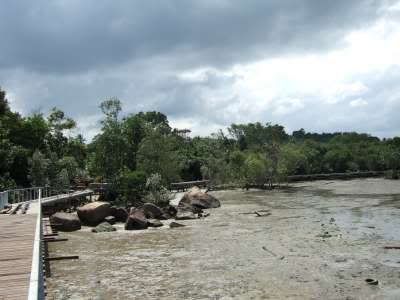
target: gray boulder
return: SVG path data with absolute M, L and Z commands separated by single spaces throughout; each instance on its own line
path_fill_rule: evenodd
M 96 233 L 105 232 L 111 232 L 116 231 L 116 228 L 109 223 L 107 222 L 102 222 L 94 228 L 93 227 L 92 232 Z
M 187 220 L 198 219 L 198 215 L 191 210 L 190 209 L 186 209 L 178 207 L 177 213 L 175 217 L 176 220 Z
M 163 212 L 162 216 L 160 218 L 161 220 L 165 220 L 170 219 L 175 217 L 177 213 L 177 209 L 173 206 L 169 205 L 167 206 L 162 208 L 162 212 Z
M 131 211 L 126 221 L 125 226 L 125 230 L 136 230 L 147 229 L 149 225 L 146 217 L 142 209 L 131 209 Z
M 62 231 L 70 232 L 71 231 L 75 231 L 81 229 L 81 222 L 76 213 L 70 213 L 58 212 L 50 216 L 50 222 L 55 225 L 54 226 L 57 230 Z
M 220 201 L 211 195 L 207 193 L 203 192 L 197 187 L 193 187 L 187 192 L 184 195 L 180 201 L 178 205 L 178 206 L 185 205 L 191 205 L 202 209 L 217 208 L 221 206 Z
M 116 207 L 113 216 L 115 217 L 117 222 L 126 222 L 126 221 L 128 217 L 128 212 L 125 208 L 119 207 L 117 209 Z
M 102 222 L 107 216 L 111 215 L 111 211 L 112 212 L 110 203 L 106 202 L 101 202 L 95 201 L 97 202 L 92 202 L 85 205 L 77 209 L 78 216 L 82 223 L 91 226 L 95 226 Z
M 146 203 L 142 206 L 142 211 L 143 209 L 144 213 L 147 218 L 155 219 L 159 219 L 163 215 L 163 211 L 157 206 L 151 203 Z

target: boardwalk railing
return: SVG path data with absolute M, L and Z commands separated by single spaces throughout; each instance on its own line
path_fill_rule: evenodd
M 181 182 L 171 183 L 170 186 L 170 190 L 183 190 L 183 191 L 194 186 L 202 187 L 206 187 L 209 185 L 210 181 L 208 180 L 201 180 L 197 181 L 193 181 Z
M 8 206 L 9 201 L 8 203 L 8 192 L 6 191 L 4 192 L 0 192 L 0 209 L 3 209 L 7 204 Z
M 42 227 L 42 220 L 41 197 L 42 191 L 39 187 L 38 194 L 38 209 L 35 235 L 33 249 L 32 262 L 30 280 L 28 298 L 28 300 L 41 300 L 45 298 L 44 287 L 43 265 L 42 248 L 42 234 L 43 236 Z
M 25 188 L 19 189 L 7 190 L 3 192 L 0 192 L 0 209 L 3 209 L 5 205 L 22 202 L 36 200 L 39 198 L 39 191 L 41 191 L 42 195 L 42 197 L 47 197 L 51 195 L 51 191 L 50 187 L 46 186 L 47 187 L 39 187 Z

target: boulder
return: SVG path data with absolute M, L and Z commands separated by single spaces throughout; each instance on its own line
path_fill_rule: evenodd
M 216 208 L 221 206 L 219 200 L 212 196 L 207 193 L 202 192 L 198 187 L 194 187 L 184 194 L 178 205 L 179 206 L 186 205 L 190 205 L 203 209 Z
M 167 219 L 170 219 L 175 217 L 177 213 L 177 209 L 173 206 L 169 205 L 167 206 L 162 208 L 162 212 L 163 212 L 162 216 L 159 218 L 165 220 Z
M 66 231 L 68 232 L 77 230 L 81 229 L 81 222 L 76 213 L 70 213 L 58 212 L 50 216 L 50 221 L 58 231 Z
M 95 201 L 97 202 L 92 202 L 85 205 L 77 209 L 78 216 L 82 223 L 88 225 L 92 226 L 96 226 L 97 225 L 103 221 L 105 217 L 109 216 L 111 213 L 111 207 L 109 203 L 107 202 L 103 202 Z
M 117 222 L 126 222 L 128 215 L 128 213 L 126 209 L 121 207 L 117 207 L 119 208 L 116 208 L 113 215 L 116 219 Z
M 146 217 L 142 209 L 131 209 L 131 211 L 126 221 L 125 226 L 125 230 L 136 230 L 147 229 L 149 225 Z
M 171 222 L 169 225 L 170 228 L 185 227 L 185 225 L 175 222 Z
M 102 222 L 94 228 L 93 227 L 92 232 L 96 233 L 105 232 L 109 232 L 116 231 L 116 228 L 109 223 L 107 222 Z
M 175 216 L 175 219 L 178 220 L 186 220 L 197 219 L 198 217 L 197 212 L 194 211 L 193 207 L 185 205 L 186 206 L 178 206 L 177 213 Z
M 163 215 L 163 211 L 157 206 L 151 203 L 146 203 L 142 206 L 142 210 L 143 210 L 146 217 L 149 218 L 154 219 L 158 219 Z
M 106 222 L 112 225 L 114 225 L 116 222 L 116 218 L 113 216 L 107 216 L 105 219 Z
M 163 225 L 163 224 L 160 220 L 156 219 L 150 219 L 152 220 L 148 220 L 148 226 L 151 227 L 162 227 Z
M 110 216 L 115 216 L 117 212 L 117 207 L 113 206 L 111 206 L 110 209 Z

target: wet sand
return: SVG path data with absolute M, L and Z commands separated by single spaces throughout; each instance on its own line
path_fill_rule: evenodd
M 384 246 L 400 246 L 400 182 L 380 179 L 365 179 L 346 181 L 325 181 L 298 183 L 285 190 L 267 191 L 224 191 L 212 193 L 222 201 L 222 208 L 210 210 L 211 215 L 203 220 L 178 221 L 187 227 L 171 229 L 167 226 L 141 231 L 124 231 L 120 224 L 117 232 L 93 234 L 86 228 L 77 232 L 60 234 L 69 238 L 68 242 L 50 243 L 50 253 L 55 256 L 70 255 L 80 255 L 80 260 L 56 261 L 51 263 L 52 277 L 47 280 L 48 299 L 400 299 L 400 250 L 384 250 Z M 261 217 L 244 213 L 268 209 L 272 215 Z M 364 281 L 368 278 L 378 279 L 379 284 L 373 287 Z

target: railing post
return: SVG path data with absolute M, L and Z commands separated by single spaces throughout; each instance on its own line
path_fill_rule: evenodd
M 5 203 L 4 197 L 5 199 L 4 192 L 0 192 L 0 209 L 3 209 L 5 205 L 4 201 Z
M 42 218 L 41 199 L 41 195 L 42 191 L 39 187 L 38 194 L 38 211 L 33 249 L 32 261 L 29 290 L 28 300 L 41 300 L 45 298 L 44 289 L 43 265 L 42 250 Z

